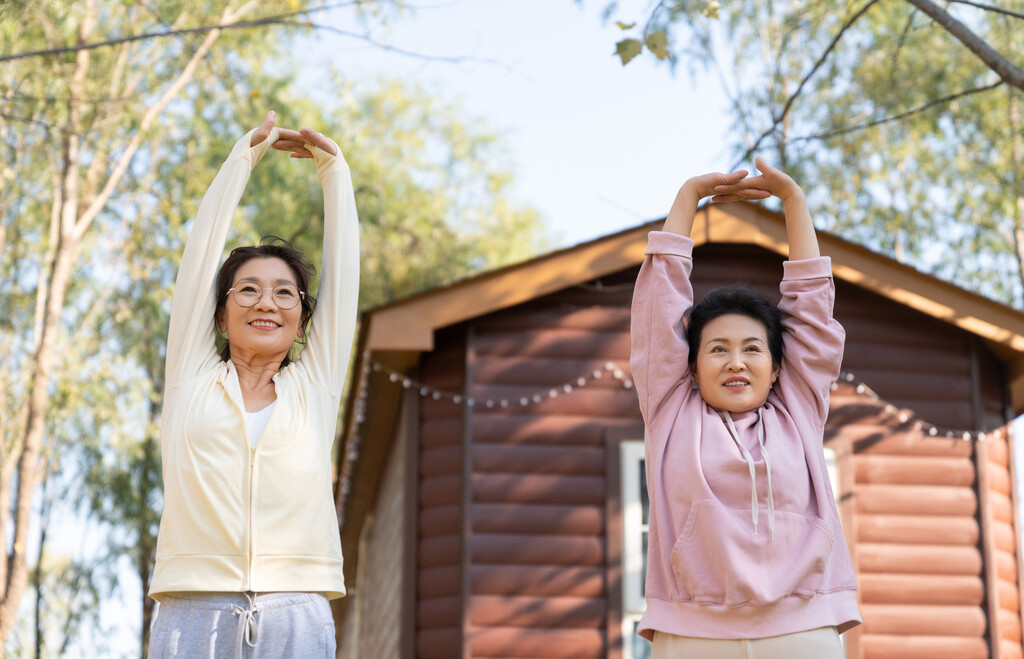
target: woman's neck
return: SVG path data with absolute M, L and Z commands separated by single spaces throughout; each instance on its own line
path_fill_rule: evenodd
M 276 389 L 273 378 L 279 370 L 283 357 L 277 360 L 256 358 L 247 360 L 244 356 L 237 356 L 233 354 L 231 360 L 235 367 L 246 411 L 253 412 L 261 410 L 276 399 Z

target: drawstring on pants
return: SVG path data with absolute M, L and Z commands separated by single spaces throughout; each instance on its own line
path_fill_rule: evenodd
M 244 650 L 243 642 L 251 648 L 255 648 L 258 641 L 258 622 L 255 616 L 259 609 L 256 600 L 256 593 L 246 592 L 245 595 L 248 601 L 248 608 L 243 608 L 232 603 L 231 608 L 232 613 L 239 616 L 239 622 L 236 637 L 236 644 L 239 659 L 243 658 Z
M 751 494 L 752 516 L 755 536 L 758 534 L 758 523 L 759 511 L 756 487 L 756 474 L 754 461 L 749 451 L 740 441 L 729 411 L 724 411 L 723 414 L 726 421 L 730 434 L 746 460 L 751 480 Z M 769 529 L 771 536 L 771 541 L 774 542 L 774 526 L 775 518 L 774 503 L 771 480 L 771 460 L 764 442 L 765 436 L 761 408 L 757 409 L 758 419 L 757 424 L 758 440 L 766 469 L 768 486 L 768 495 Z

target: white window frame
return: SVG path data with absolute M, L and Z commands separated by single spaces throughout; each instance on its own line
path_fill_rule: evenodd
M 826 447 L 823 449 L 826 463 L 827 471 L 832 489 L 833 497 L 837 504 L 839 499 L 838 484 L 838 478 L 837 455 L 835 450 L 831 448 Z
M 622 637 L 622 659 L 633 659 L 634 627 L 644 612 L 646 604 L 643 591 L 645 575 L 643 574 L 644 554 L 642 541 L 643 533 L 649 531 L 643 520 L 641 489 L 647 485 L 640 481 L 640 466 L 645 460 L 643 439 L 621 441 L 620 446 L 620 468 L 622 524 Z

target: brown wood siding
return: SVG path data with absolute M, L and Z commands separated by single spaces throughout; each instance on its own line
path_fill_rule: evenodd
M 426 396 L 420 403 L 417 545 L 416 618 L 416 656 L 425 659 L 447 659 L 460 656 L 462 651 L 462 526 L 463 458 L 462 443 L 464 424 L 463 407 L 448 400 L 435 400 Z M 460 326 L 438 333 L 436 350 L 423 356 L 419 380 L 427 385 L 453 392 L 463 392 L 465 376 L 465 328 Z
M 978 468 L 973 443 L 934 437 L 914 428 L 913 419 L 903 422 L 880 403 L 869 401 L 845 384 L 833 393 L 827 435 L 830 443 L 846 443 L 853 452 L 856 565 L 859 575 L 861 609 L 864 625 L 855 631 L 860 655 L 866 659 L 887 657 L 964 659 L 990 657 L 985 555 L 982 540 L 983 520 L 979 515 Z
M 628 371 L 629 347 L 629 305 L 633 272 L 601 291 L 577 287 L 474 322 L 474 395 L 478 399 L 508 399 L 508 408 L 475 407 L 473 424 L 471 542 L 472 578 L 468 633 L 468 657 L 605 657 L 607 652 L 607 602 L 605 574 L 606 434 L 611 427 L 635 426 L 639 415 L 634 391 L 625 389 L 603 369 L 606 361 Z M 561 384 L 600 370 L 604 376 L 566 395 Z M 543 391 L 543 401 L 521 405 L 520 397 Z M 546 396 L 551 388 L 559 393 L 554 399 Z
M 1020 659 L 1024 654 L 1022 643 L 1020 602 L 1017 563 L 1017 535 L 1014 530 L 1013 496 L 1010 466 L 1010 444 L 1003 433 L 991 437 L 979 447 L 980 469 L 985 469 L 981 502 L 982 523 L 986 530 L 986 551 L 993 559 L 987 570 L 989 606 L 993 613 L 992 628 L 992 656 L 1001 659 Z
M 358 635 L 359 651 L 353 657 L 366 656 L 370 653 L 377 657 L 399 657 L 403 589 L 404 507 L 406 479 L 405 443 L 400 440 L 403 434 L 400 423 L 399 440 L 394 442 L 379 489 L 374 513 L 367 536 L 360 577 L 366 588 L 357 588 L 357 602 L 359 626 Z

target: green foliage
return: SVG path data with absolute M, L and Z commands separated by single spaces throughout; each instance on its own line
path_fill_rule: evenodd
M 464 116 L 456 103 L 444 102 L 420 87 L 393 80 L 354 84 L 335 71 L 322 77 L 316 99 L 298 93 L 287 68 L 277 76 L 224 62 L 223 74 L 206 80 L 209 86 L 196 96 L 202 116 L 241 116 L 248 122 L 224 127 L 218 146 L 210 145 L 208 165 L 216 168 L 235 140 L 257 122 L 268 108 L 277 109 L 279 126 L 313 126 L 337 141 L 351 169 L 361 227 L 361 276 L 360 307 L 365 309 L 463 278 L 473 273 L 530 257 L 547 245 L 537 212 L 516 206 L 509 197 L 513 177 L 505 164 L 510 159 L 498 137 L 474 118 Z M 255 243 L 264 235 L 281 235 L 318 261 L 322 232 L 322 197 L 310 161 L 288 159 L 284 153 L 270 151 L 254 172 L 235 225 L 234 241 Z M 233 81 L 229 87 L 221 86 L 224 79 Z
M 670 54 L 668 47 L 667 32 L 663 28 L 650 33 L 645 36 L 644 44 L 658 60 L 665 60 L 669 58 Z
M 616 53 L 620 58 L 623 65 L 628 63 L 642 52 L 643 42 L 638 39 L 633 38 L 621 39 L 616 44 Z
M 88 69 L 74 53 L 0 63 L 0 317 L 0 460 L 9 474 L 16 459 L 40 327 L 41 305 L 53 291 L 52 263 L 66 244 L 57 239 L 55 214 L 69 203 L 78 218 L 98 199 L 101 211 L 76 244 L 54 351 L 57 357 L 47 392 L 45 459 L 47 485 L 67 493 L 55 506 L 68 516 L 87 512 L 108 533 L 106 562 L 128 557 L 144 582 L 151 568 L 161 502 L 159 440 L 166 325 L 177 264 L 198 203 L 233 143 L 274 108 L 282 126 L 313 126 L 338 141 L 352 169 L 361 221 L 362 267 L 361 306 L 370 307 L 531 255 L 546 245 L 537 212 L 512 201 L 509 157 L 496 135 L 452 102 L 444 102 L 421 88 L 392 81 L 356 84 L 338 72 L 319 72 L 314 81 L 304 80 L 303 63 L 285 56 L 289 36 L 303 28 L 287 27 L 224 31 L 158 119 L 143 128 L 146 113 L 177 77 L 206 34 L 142 41 L 88 51 Z M 318 260 L 322 235 L 322 196 L 311 164 L 272 150 L 256 169 L 229 237 L 229 246 L 257 241 L 264 234 L 281 235 Z M 74 43 L 88 18 L 89 4 L 50 0 L 38 3 L 0 3 L 0 39 L 8 53 Z M 96 20 L 87 41 L 219 22 L 224 3 L 98 1 Z M 72 601 L 60 594 L 69 588 L 101 593 L 112 584 L 109 570 L 90 573 L 69 559 L 60 566 L 46 566 L 46 593 L 55 617 L 72 612 Z M 367 25 L 400 17 L 402 2 L 360 2 Z M 107 200 L 102 190 L 133 140 L 139 140 L 134 157 Z M 307 2 L 284 0 L 261 3 L 251 19 L 304 8 Z M 20 631 L 15 646 L 30 638 Z
M 1024 183 L 1021 106 L 1024 94 L 1013 88 L 993 86 L 999 79 L 944 29 L 906 2 L 856 2 L 735 0 L 717 10 L 710 1 L 656 3 L 643 30 L 665 29 L 674 58 L 717 70 L 733 113 L 732 137 L 738 162 L 722 164 L 722 170 L 749 165 L 754 153 L 764 154 L 802 183 L 820 227 L 1014 306 L 1024 306 Z M 951 7 L 973 30 L 1013 63 L 1024 63 L 1024 20 L 975 9 Z M 1019 3 L 999 2 L 994 5 L 1019 11 Z

